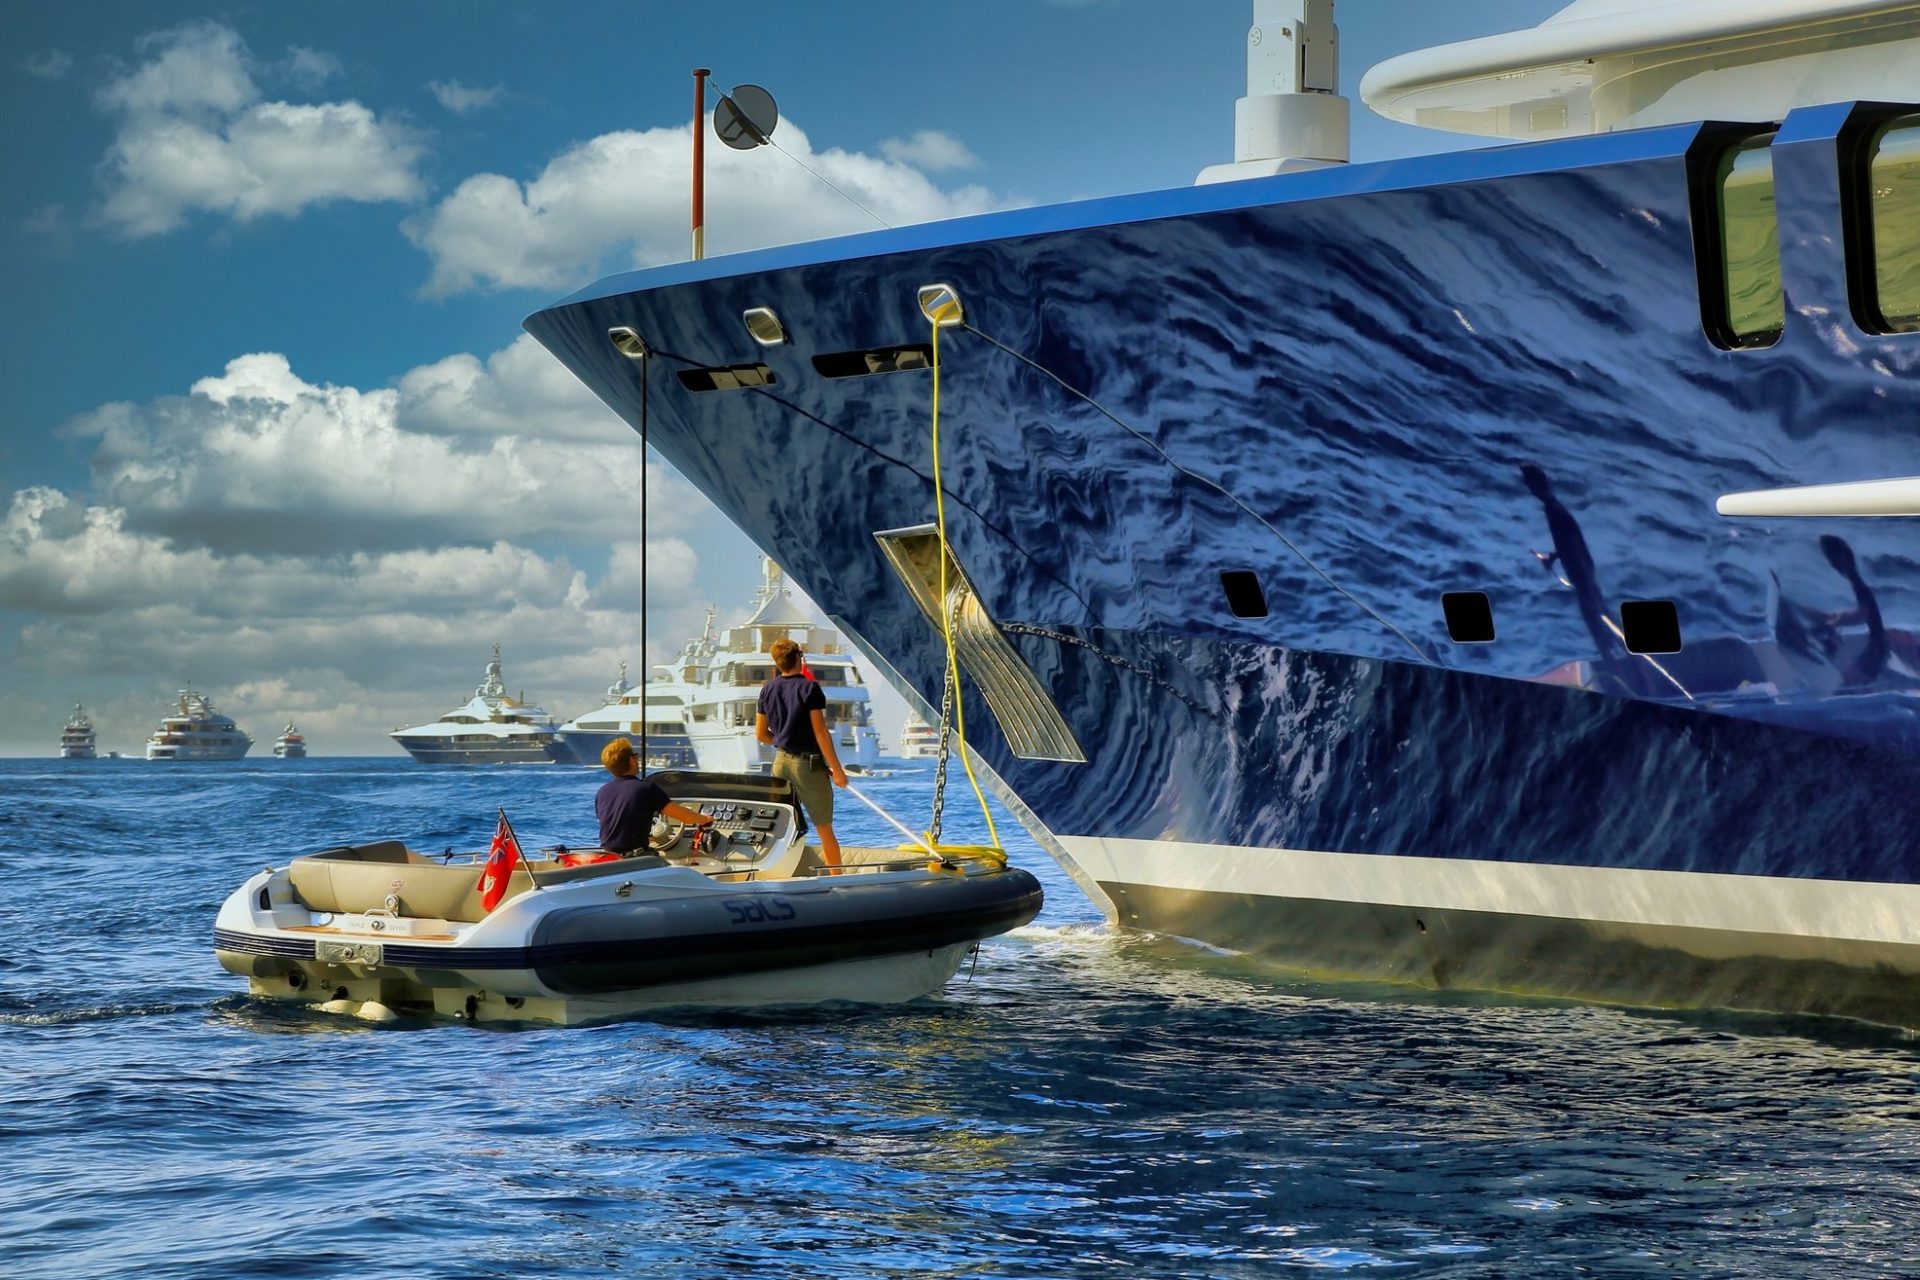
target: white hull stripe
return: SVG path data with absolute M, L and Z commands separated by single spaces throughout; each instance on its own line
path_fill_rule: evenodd
M 1077 864 L 1097 882 L 1236 895 L 1493 913 L 1590 922 L 1920 945 L 1920 886 L 1776 877 L 1257 848 L 1178 842 L 1060 835 L 1055 837 Z

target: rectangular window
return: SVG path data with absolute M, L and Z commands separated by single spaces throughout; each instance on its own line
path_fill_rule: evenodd
M 858 377 L 897 372 L 925 370 L 931 367 L 932 348 L 930 342 L 898 346 L 828 353 L 813 356 L 811 363 L 821 376 L 832 379 Z
M 745 364 L 732 366 L 699 367 L 680 370 L 675 374 L 683 387 L 692 392 L 706 392 L 754 387 L 777 384 L 778 378 L 774 371 L 764 364 Z
M 1920 331 L 1920 113 L 1892 119 L 1876 133 L 1869 147 L 1865 167 L 1866 197 L 1862 204 L 1870 234 L 1866 242 L 1871 254 L 1870 269 L 1864 273 L 1872 294 L 1867 307 L 1868 326 L 1882 332 Z
M 1779 237 L 1770 147 L 1772 133 L 1740 144 L 1722 153 L 1715 173 L 1714 192 L 1720 268 L 1717 313 L 1707 316 L 1708 331 L 1720 345 L 1732 347 L 1766 347 L 1778 339 L 1785 325 Z

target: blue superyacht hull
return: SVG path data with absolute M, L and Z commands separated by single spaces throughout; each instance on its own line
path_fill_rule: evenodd
M 1710 341 L 1701 177 L 1731 131 L 1706 125 L 1613 134 L 1000 214 L 616 276 L 529 318 L 527 328 L 632 424 L 641 421 L 642 371 L 608 336 L 625 326 L 648 344 L 648 438 L 800 583 L 916 703 L 937 709 L 945 645 L 878 535 L 933 522 L 929 373 L 904 349 L 930 342 L 915 292 L 937 282 L 958 291 L 969 326 L 940 335 L 941 468 L 952 555 L 1037 696 L 1057 710 L 1083 762 L 1017 755 L 970 667 L 969 738 L 1036 835 L 1126 922 L 1335 973 L 1625 1000 L 1831 1012 L 1920 1025 L 1920 580 L 1911 520 L 1727 520 L 1713 505 L 1726 492 L 1920 474 L 1920 333 L 1875 334 L 1855 318 L 1859 247 L 1843 190 L 1862 109 L 1796 111 L 1771 143 L 1786 321 L 1773 344 L 1733 350 Z M 1618 628 L 1624 602 L 1672 603 L 1679 652 L 1631 654 Z M 1444 593 L 1485 593 L 1493 641 L 1456 644 L 1442 611 Z M 791 341 L 757 347 L 740 320 L 754 306 L 774 309 Z

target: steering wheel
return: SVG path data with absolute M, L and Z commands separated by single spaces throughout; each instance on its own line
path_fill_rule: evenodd
M 671 849 L 678 843 L 685 828 L 685 823 L 662 814 L 656 814 L 649 839 L 649 848 L 656 853 L 663 853 Z

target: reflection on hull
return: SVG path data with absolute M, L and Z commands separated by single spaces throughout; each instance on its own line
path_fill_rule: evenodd
M 1710 1007 L 1847 1017 L 1899 1026 L 1920 1026 L 1920 947 L 1912 943 L 1853 944 L 1792 933 L 1766 934 L 1555 917 L 1107 883 L 1102 886 L 1127 924 L 1242 952 L 1326 977 L 1386 980 L 1437 989 L 1474 989 L 1652 1007 Z
M 1342 972 L 1664 1002 L 1842 1010 L 1905 1021 L 1920 911 L 1893 905 L 1920 885 L 1920 564 L 1908 522 L 1735 522 L 1714 514 L 1715 494 L 1920 472 L 1920 333 L 1869 334 L 1853 320 L 1836 172 L 1847 153 L 1845 107 L 1795 112 L 1772 149 L 1788 314 L 1773 346 L 1720 351 L 1703 336 L 1688 153 L 1711 142 L 1694 126 L 1605 135 L 992 216 L 617 277 L 529 319 L 527 328 L 631 422 L 639 419 L 639 376 L 606 335 L 624 325 L 688 364 L 727 365 L 745 306 L 772 307 L 796 340 L 763 353 L 778 386 L 697 394 L 655 377 L 649 440 L 801 583 L 925 717 L 940 705 L 945 644 L 874 537 L 932 522 L 928 378 L 917 372 L 825 379 L 811 357 L 926 341 L 915 290 L 944 280 L 965 298 L 967 325 L 941 337 L 942 474 L 951 551 L 989 615 L 1085 751 L 1085 764 L 1019 757 L 969 671 L 967 739 L 1039 840 L 1112 897 L 1122 920 Z M 1454 643 L 1440 597 L 1484 592 L 1492 614 L 1492 643 Z M 1243 850 L 1196 884 L 1178 858 L 1120 866 L 1113 849 Z M 1628 603 L 1670 606 L 1679 653 L 1636 635 Z M 1317 858 L 1351 859 L 1349 881 L 1305 896 L 1296 877 Z M 725 466 L 742 437 L 782 456 L 778 478 Z M 1700 898 L 1772 903 L 1771 914 L 1717 923 Z M 1226 573 L 1253 577 L 1271 611 L 1229 607 Z M 1310 861 L 1268 877 L 1259 858 L 1289 850 Z

